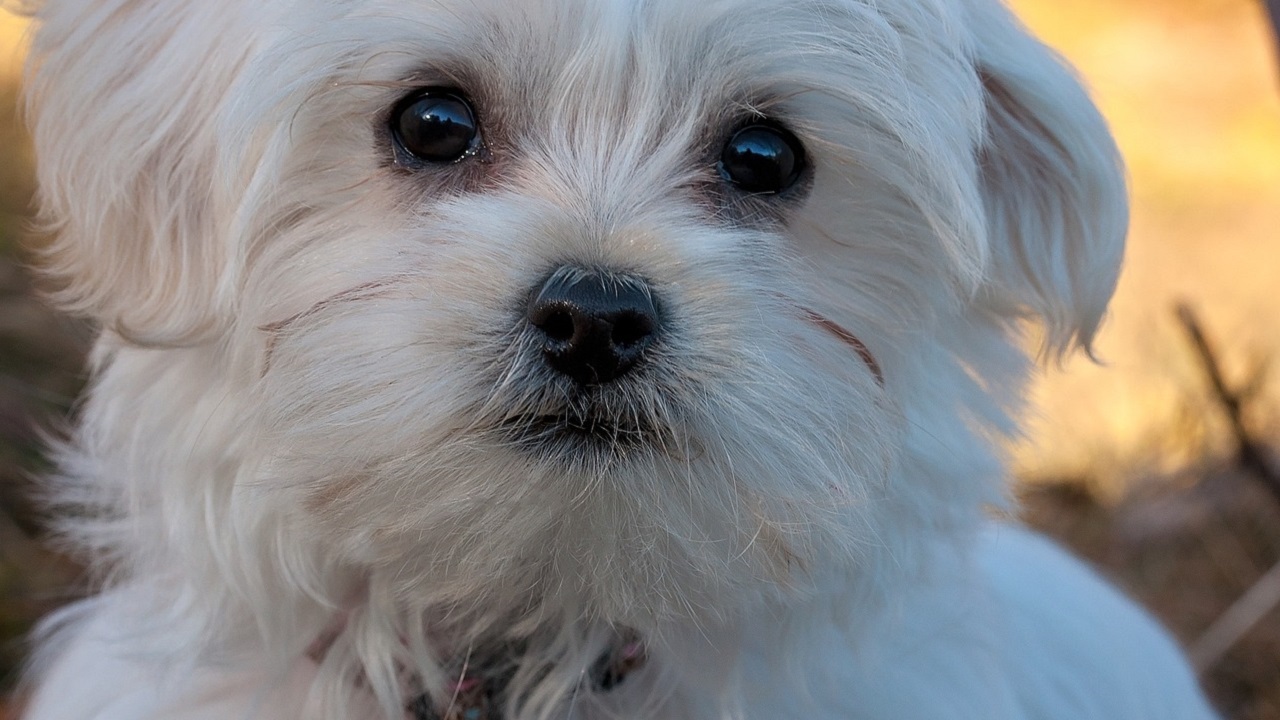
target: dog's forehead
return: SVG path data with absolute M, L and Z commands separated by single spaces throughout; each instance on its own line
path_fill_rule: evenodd
M 946 3 L 923 0 L 914 3 L 855 0 L 724 0 L 709 2 L 678 0 L 446 0 L 411 3 L 369 0 L 348 5 L 340 19 L 365 47 L 355 50 L 371 61 L 361 65 L 394 68 L 403 80 L 429 82 L 463 81 L 492 91 L 493 99 L 529 112 L 563 115 L 567 112 L 627 109 L 631 126 L 639 126 L 638 106 L 717 111 L 724 103 L 769 103 L 811 91 L 864 96 L 903 94 L 904 65 L 936 62 L 925 54 L 963 56 L 963 43 Z
M 395 0 L 348 0 L 338 3 L 295 0 L 277 44 L 259 57 L 264 81 L 291 94 L 278 108 L 292 125 L 298 103 L 314 108 L 317 96 L 326 95 L 338 103 L 327 116 L 377 118 L 407 93 L 422 87 L 456 87 L 475 100 L 490 141 L 509 140 L 528 159 L 531 146 L 556 163 L 574 162 L 580 172 L 592 164 L 616 171 L 641 164 L 665 175 L 663 184 L 671 185 L 677 163 L 689 164 L 689 149 L 712 149 L 719 134 L 759 113 L 779 119 L 847 162 L 857 162 L 856 146 L 870 136 L 896 136 L 898 146 L 937 147 L 936 134 L 952 135 L 943 145 L 963 155 L 978 130 L 977 93 L 958 4 L 952 0 L 547 0 L 438 0 L 420 3 Z M 361 95 L 343 95 L 351 87 L 364 87 Z

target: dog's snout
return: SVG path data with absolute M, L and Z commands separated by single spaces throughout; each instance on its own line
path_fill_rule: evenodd
M 660 328 L 660 322 L 649 286 L 641 280 L 627 276 L 565 268 L 552 275 L 535 294 L 528 308 L 527 319 L 541 334 L 544 359 L 551 368 L 572 378 L 581 385 L 600 385 L 614 380 L 631 371 L 654 340 Z

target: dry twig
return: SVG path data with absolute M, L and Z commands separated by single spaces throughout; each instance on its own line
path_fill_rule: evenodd
M 1231 389 L 1227 384 L 1220 369 L 1220 365 L 1199 321 L 1191 307 L 1185 304 L 1178 304 L 1177 315 L 1188 334 L 1209 378 L 1215 398 L 1225 411 L 1237 444 L 1238 460 L 1241 467 L 1253 475 L 1266 486 L 1278 502 L 1280 502 L 1280 472 L 1271 466 L 1264 444 L 1253 437 L 1246 426 L 1243 417 L 1245 394 Z
M 1224 410 L 1237 443 L 1237 456 L 1240 466 L 1261 481 L 1276 499 L 1280 502 L 1280 474 L 1270 463 L 1264 445 L 1250 434 L 1243 420 L 1245 392 L 1232 390 L 1225 381 L 1216 356 L 1192 308 L 1184 303 L 1177 306 L 1177 315 L 1186 330 L 1208 376 L 1215 397 Z M 1211 625 L 1192 645 L 1189 653 L 1195 667 L 1202 673 L 1213 667 L 1235 644 L 1280 603 L 1280 563 L 1277 563 L 1224 612 Z
M 1280 563 L 1277 563 L 1221 615 L 1189 648 L 1189 654 L 1196 669 L 1202 673 L 1213 667 L 1242 637 L 1280 603 Z

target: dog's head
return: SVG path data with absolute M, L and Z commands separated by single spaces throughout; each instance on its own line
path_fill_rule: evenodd
M 332 595 L 328 582 L 379 589 L 408 615 L 441 607 L 474 626 L 559 611 L 641 626 L 663 617 L 712 618 L 805 587 L 833 566 L 871 577 L 913 555 L 913 542 L 967 527 L 1000 492 L 982 429 L 1003 422 L 999 407 L 1022 372 L 1006 337 L 1029 315 L 1045 320 L 1051 350 L 1089 342 L 1116 280 L 1125 225 L 1124 184 L 1108 131 L 1073 76 L 992 0 L 520 0 L 285 0 L 194 3 L 175 0 L 47 0 L 35 47 L 32 92 L 43 209 L 57 236 L 47 255 L 67 305 L 103 323 L 102 378 L 89 409 L 91 466 L 111 468 L 109 502 L 132 530 L 112 540 L 141 565 L 177 554 L 249 590 L 283 584 Z

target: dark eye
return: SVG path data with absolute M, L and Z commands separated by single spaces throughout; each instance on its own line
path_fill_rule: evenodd
M 786 189 L 796 182 L 805 166 L 805 153 L 800 141 L 790 132 L 774 124 L 756 123 L 739 128 L 727 141 L 722 151 L 718 168 L 722 177 L 744 191 L 755 193 L 775 193 Z
M 390 120 L 390 129 L 397 143 L 405 152 L 422 161 L 443 163 L 457 161 L 478 148 L 479 132 L 474 112 L 469 102 L 458 92 L 445 89 L 429 89 L 410 96 L 397 105 Z

